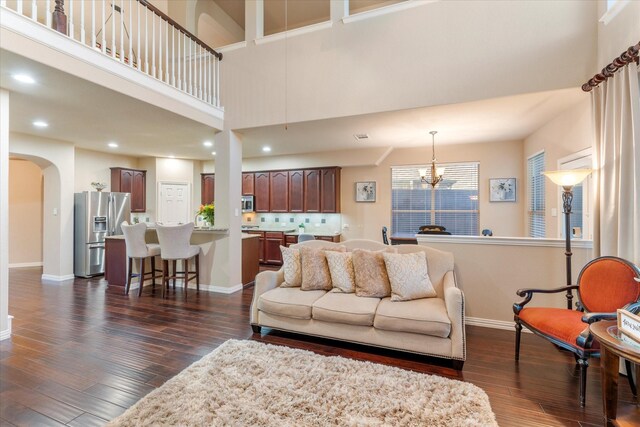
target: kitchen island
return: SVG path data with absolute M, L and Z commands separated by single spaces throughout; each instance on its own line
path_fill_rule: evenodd
M 221 258 L 221 254 L 216 255 L 216 243 L 222 239 L 228 238 L 228 229 L 212 227 L 196 227 L 193 232 L 191 239 L 191 244 L 201 246 L 200 263 L 200 289 L 222 292 L 228 292 L 226 288 L 221 288 L 214 285 L 214 272 L 220 263 L 215 260 Z M 111 286 L 125 287 L 127 278 L 127 266 L 126 247 L 123 235 L 107 237 L 105 247 L 105 278 Z M 242 233 L 242 284 L 246 285 L 252 283 L 259 269 L 259 261 L 258 236 Z M 148 227 L 146 237 L 147 243 L 158 243 L 156 231 L 153 227 Z M 138 279 L 134 278 L 131 288 L 138 288 Z M 137 272 L 138 264 L 137 261 L 134 265 L 134 272 Z M 195 283 L 190 283 L 189 287 L 195 287 Z M 157 261 L 157 267 L 162 265 Z M 160 283 L 160 279 L 155 282 Z
M 297 227 L 267 227 L 243 226 L 243 232 L 258 236 L 259 238 L 259 249 L 260 253 L 259 260 L 261 264 L 272 265 L 282 265 L 283 261 L 280 246 L 289 246 L 297 243 L 299 232 Z M 337 233 L 317 231 L 310 232 L 304 234 L 312 234 L 317 240 L 321 240 L 333 242 L 340 242 L 341 233 Z

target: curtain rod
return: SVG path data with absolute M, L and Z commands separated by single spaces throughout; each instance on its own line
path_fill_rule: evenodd
M 611 63 L 604 67 L 601 72 L 595 75 L 586 83 L 582 85 L 582 91 L 588 92 L 599 85 L 600 83 L 613 76 L 616 71 L 629 63 L 634 62 L 637 64 L 639 60 L 640 42 L 635 45 L 630 47 L 618 57 L 614 59 Z

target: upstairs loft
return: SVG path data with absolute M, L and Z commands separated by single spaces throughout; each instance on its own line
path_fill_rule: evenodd
M 161 11 L 144 0 L 121 0 L 112 2 L 107 0 L 84 1 L 72 0 L 1 0 L 0 5 L 0 49 L 18 55 L 198 122 L 217 130 L 223 129 L 224 111 L 220 101 L 220 62 L 223 56 L 208 46 Z M 12 55 L 2 55 L 7 59 Z

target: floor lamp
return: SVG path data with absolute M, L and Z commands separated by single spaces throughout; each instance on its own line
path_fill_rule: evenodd
M 562 198 L 563 204 L 563 212 L 565 216 L 565 242 L 566 270 L 566 287 L 572 286 L 571 258 L 572 254 L 571 247 L 571 237 L 570 216 L 572 209 L 573 187 L 583 181 L 592 171 L 591 169 L 575 169 L 571 170 L 563 170 L 542 172 L 554 183 L 563 188 Z M 567 289 L 566 293 L 567 303 L 567 308 L 572 310 L 572 301 L 573 297 L 571 289 Z

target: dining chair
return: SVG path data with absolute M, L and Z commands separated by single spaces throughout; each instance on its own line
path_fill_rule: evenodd
M 155 257 L 161 254 L 160 244 L 146 244 L 145 237 L 147 226 L 145 223 L 140 223 L 131 225 L 124 221 L 121 226 L 125 240 L 126 250 L 126 254 L 128 258 L 128 267 L 127 282 L 125 288 L 125 296 L 129 293 L 130 288 L 133 277 L 139 277 L 139 288 L 138 295 L 141 296 L 144 282 L 147 276 L 151 275 L 152 284 L 155 288 L 155 278 L 161 276 L 156 274 L 155 261 Z M 139 273 L 133 273 L 133 262 L 135 258 L 140 261 Z M 151 271 L 145 272 L 145 261 L 150 258 Z
M 305 242 L 303 241 L 315 240 L 315 238 L 313 235 L 304 233 L 298 235 L 298 243 Z
M 186 294 L 189 281 L 196 279 L 196 288 L 199 292 L 199 257 L 201 250 L 200 246 L 190 244 L 191 237 L 195 223 L 190 223 L 174 226 L 168 226 L 157 224 L 156 229 L 161 250 L 161 256 L 163 265 L 162 272 L 163 298 L 169 285 L 169 281 L 173 279 L 173 286 L 175 291 L 176 279 L 183 279 Z M 189 261 L 195 257 L 195 267 L 193 271 L 189 271 Z M 177 271 L 178 261 L 182 261 L 183 271 Z M 169 267 L 169 260 L 172 264 L 172 273 Z
M 581 271 L 576 285 L 568 286 L 552 289 L 519 289 L 516 294 L 525 299 L 513 305 L 516 332 L 515 343 L 515 360 L 519 361 L 520 349 L 520 339 L 523 326 L 535 334 L 548 340 L 559 347 L 572 352 L 580 371 L 579 403 L 581 407 L 585 407 L 586 376 L 590 356 L 600 357 L 600 347 L 590 334 L 589 325 L 594 322 L 607 319 L 616 319 L 617 315 L 616 311 L 640 300 L 640 269 L 630 262 L 620 258 L 609 256 L 603 256 L 590 261 Z M 571 309 L 551 307 L 525 307 L 531 300 L 534 294 L 564 293 L 568 290 L 577 290 L 578 300 L 575 310 Z M 629 377 L 631 388 L 636 391 L 631 377 Z

